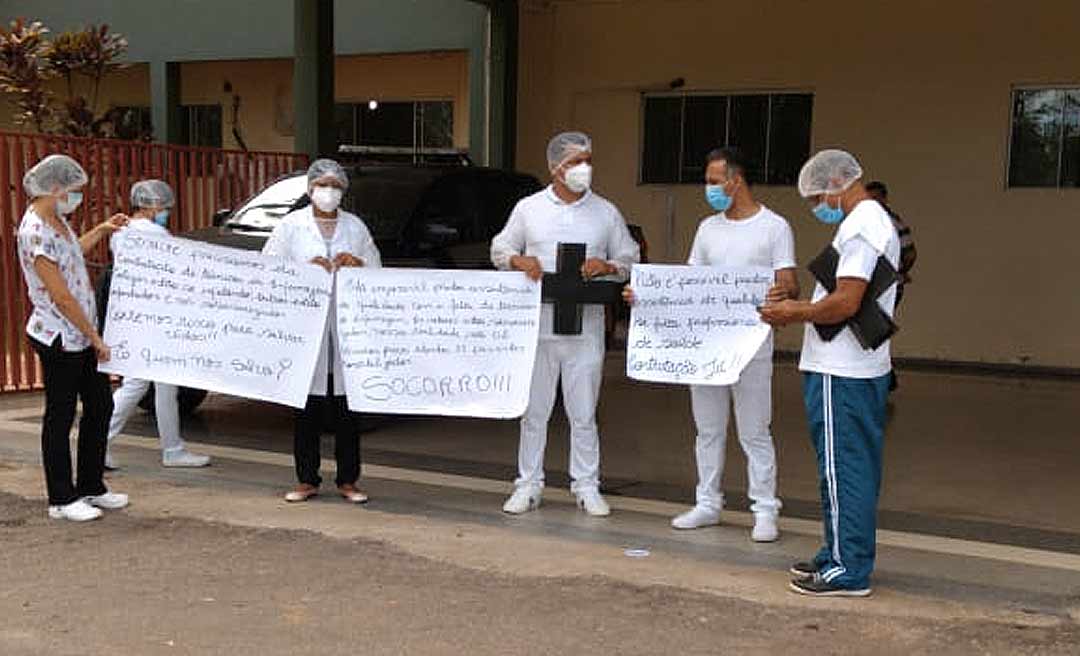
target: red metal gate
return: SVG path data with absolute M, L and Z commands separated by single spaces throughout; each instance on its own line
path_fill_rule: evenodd
M 167 181 L 174 190 L 177 201 L 170 227 L 177 233 L 209 226 L 217 209 L 232 209 L 279 177 L 307 166 L 307 155 L 272 152 L 250 152 L 0 131 L 0 294 L 4 298 L 0 313 L 0 393 L 40 388 L 42 382 L 37 362 L 24 334 L 29 305 L 17 257 L 15 235 L 28 202 L 21 183 L 26 170 L 49 153 L 65 153 L 80 162 L 90 176 L 84 192 L 84 202 L 70 218 L 73 229 L 79 234 L 116 212 L 128 212 L 130 186 L 139 179 L 158 178 Z M 87 258 L 92 274 L 108 262 L 107 244 L 103 241 Z

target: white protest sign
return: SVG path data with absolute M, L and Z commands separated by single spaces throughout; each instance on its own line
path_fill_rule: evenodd
M 522 415 L 527 405 L 538 336 L 541 301 L 540 286 L 519 272 L 347 268 L 337 273 L 337 303 L 338 333 L 345 370 L 345 382 L 350 410 L 366 412 L 510 418 Z
M 634 265 L 630 283 L 635 297 L 628 336 L 627 375 L 634 379 L 657 382 L 706 385 L 731 385 L 737 381 L 741 372 L 761 347 L 772 329 L 761 321 L 756 308 L 762 304 L 774 278 L 774 272 L 765 268 L 729 269 L 710 267 L 658 265 Z
M 103 372 L 157 381 L 301 407 L 305 405 L 325 329 L 332 283 L 330 275 L 316 265 L 293 263 L 251 252 L 125 229 L 115 238 L 116 252 L 103 339 L 112 349 L 112 359 L 98 367 Z

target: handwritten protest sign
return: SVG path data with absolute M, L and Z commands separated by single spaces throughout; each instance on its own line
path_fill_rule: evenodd
M 541 303 L 540 286 L 519 272 L 459 271 L 357 268 L 340 270 L 337 275 L 337 315 L 349 409 L 369 412 L 510 418 L 522 415 L 527 404 L 537 341 Z
M 325 328 L 330 301 L 331 277 L 316 265 L 291 263 L 256 253 L 174 238 L 150 235 L 129 229 L 118 234 L 104 339 L 112 349 L 112 360 L 99 366 L 100 371 L 304 407 Z
M 736 382 L 741 372 L 761 347 L 770 333 L 770 327 L 761 322 L 756 308 L 762 304 L 773 279 L 773 271 L 762 268 L 729 269 L 691 266 L 634 265 L 630 282 L 635 298 L 628 338 L 627 373 L 629 377 L 645 381 L 707 385 L 729 385 Z

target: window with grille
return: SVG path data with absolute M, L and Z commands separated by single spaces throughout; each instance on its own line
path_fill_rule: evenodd
M 809 156 L 813 100 L 812 93 L 763 93 L 758 94 L 646 94 L 643 98 L 643 131 L 640 176 L 641 184 L 700 184 L 703 178 L 705 158 L 709 151 L 722 146 L 737 146 L 748 161 L 747 178 L 753 183 L 776 185 L 794 185 L 799 169 Z

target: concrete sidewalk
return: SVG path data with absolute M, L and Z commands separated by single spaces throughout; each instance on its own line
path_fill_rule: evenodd
M 891 420 L 886 433 L 880 527 L 889 530 L 1080 554 L 1080 432 L 1080 381 L 1039 380 L 900 371 L 901 388 L 892 397 Z M 606 493 L 692 504 L 695 475 L 689 395 L 685 387 L 643 384 L 625 378 L 623 353 L 609 355 L 599 414 L 604 485 Z M 503 481 L 515 476 L 518 422 L 434 417 L 410 418 L 393 417 L 363 437 L 364 462 Z M 789 364 L 779 364 L 774 373 L 774 436 L 778 450 L 779 486 L 786 517 L 816 520 L 820 516 L 814 455 L 807 434 L 798 372 Z M 207 403 L 183 425 L 184 435 L 197 442 L 290 454 L 292 413 L 288 408 L 212 394 Z M 546 463 L 549 486 L 566 487 L 568 428 L 560 408 L 556 408 L 551 424 Z M 734 435 L 729 441 L 724 485 L 730 509 L 745 510 L 745 460 Z M 151 416 L 138 414 L 127 427 L 130 434 L 157 435 Z M 0 409 L 20 402 L 40 412 L 40 401 L 28 396 L 0 397 Z M 38 415 L 30 411 L 21 419 L 36 424 Z M 333 453 L 328 440 L 323 453 Z
M 336 538 L 362 537 L 384 541 L 408 553 L 463 566 L 529 576 L 605 576 L 637 585 L 662 585 L 782 607 L 811 608 L 820 603 L 787 592 L 787 565 L 814 552 L 819 544 L 819 523 L 785 516 L 782 541 L 764 546 L 748 539 L 749 515 L 735 510 L 726 513 L 724 526 L 688 532 L 672 531 L 667 520 L 682 506 L 667 501 L 612 495 L 613 517 L 592 519 L 574 508 L 566 491 L 550 489 L 541 511 L 513 518 L 498 510 L 510 485 L 483 477 L 441 473 L 399 466 L 366 465 L 365 486 L 374 500 L 362 510 L 345 505 L 327 489 L 326 496 L 304 506 L 285 505 L 279 495 L 293 484 L 291 456 L 269 450 L 202 443 L 193 446 L 216 457 L 214 466 L 203 470 L 161 469 L 155 438 L 127 437 L 116 452 L 126 467 L 110 477 L 113 488 L 134 493 L 133 514 L 149 517 L 185 517 L 265 529 L 307 529 Z M 930 618 L 977 618 L 1039 626 L 1068 625 L 1080 619 L 1080 555 L 892 530 L 882 530 L 873 602 L 838 602 L 861 613 Z M 7 403 L 0 415 L 0 491 L 34 497 L 42 492 L 35 404 L 26 396 L 21 403 Z M 628 558 L 626 549 L 647 549 L 648 558 Z

